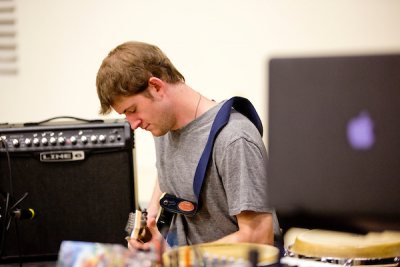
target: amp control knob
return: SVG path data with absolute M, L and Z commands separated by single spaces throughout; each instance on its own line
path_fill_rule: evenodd
M 97 136 L 93 135 L 92 135 L 90 139 L 91 141 L 91 143 L 96 144 L 97 142 Z
M 105 143 L 106 139 L 107 138 L 103 135 L 101 135 L 99 136 L 99 140 L 101 143 Z
M 41 140 L 41 143 L 45 146 L 49 145 L 48 144 L 48 139 L 45 137 L 44 136 Z
M 55 145 L 57 144 L 57 139 L 54 137 L 50 137 L 50 144 L 54 146 Z
M 77 144 L 77 138 L 75 136 L 71 136 L 70 139 L 70 140 L 73 145 Z
M 32 145 L 32 140 L 30 138 L 26 138 L 25 141 L 24 140 L 26 146 L 29 147 Z
M 84 144 L 87 144 L 88 140 L 86 136 L 82 136 L 81 138 L 81 142 Z
M 40 143 L 39 139 L 35 137 L 33 140 L 34 147 L 35 146 L 39 146 L 40 144 Z
M 58 142 L 60 145 L 64 145 L 65 143 L 65 138 L 61 136 L 62 137 L 58 137 Z
M 20 143 L 18 139 L 14 139 L 13 138 L 12 143 L 14 147 L 19 147 Z

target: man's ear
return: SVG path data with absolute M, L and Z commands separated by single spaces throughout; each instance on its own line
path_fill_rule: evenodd
M 165 89 L 165 82 L 160 79 L 156 77 L 150 77 L 148 82 L 150 91 L 156 91 L 153 93 L 163 93 L 163 92 Z
M 150 77 L 148 81 L 148 88 L 147 90 L 153 99 L 157 99 L 159 100 L 163 98 L 165 94 L 166 87 L 166 83 L 162 80 L 156 77 Z

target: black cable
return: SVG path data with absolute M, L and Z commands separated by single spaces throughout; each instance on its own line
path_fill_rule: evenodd
M 12 197 L 13 193 L 13 187 L 12 178 L 11 163 L 10 156 L 8 148 L 8 146 L 7 142 L 0 137 L 0 140 L 3 145 L 4 146 L 7 158 L 8 165 L 9 179 L 9 186 L 10 194 Z
M 0 246 L 0 257 L 2 257 L 4 252 L 5 244 L 5 239 L 7 227 L 8 216 L 9 210 L 8 212 L 10 201 L 10 194 L 12 195 L 13 188 L 12 187 L 12 180 L 11 163 L 7 142 L 2 138 L 0 137 L 1 144 L 4 146 L 7 158 L 8 164 L 9 177 L 10 193 L 6 193 L 6 201 L 4 209 L 4 213 L 2 227 L 1 231 L 2 231 Z
M 12 211 L 25 199 L 28 195 L 27 191 L 23 196 L 10 207 L 9 208 L 10 211 Z M 13 217 L 9 216 L 9 220 L 7 224 L 6 230 L 8 231 L 9 229 L 12 218 Z
M 3 256 L 5 246 L 5 242 L 6 230 L 8 209 L 10 197 L 9 193 L 7 193 L 6 196 L 5 206 L 4 210 L 5 210 L 3 218 L 2 228 L 1 231 L 2 231 L 0 247 L 0 258 L 4 257 Z
M 11 199 L 12 201 L 13 195 L 13 182 L 11 164 L 10 154 L 8 149 L 8 145 L 6 141 L 2 138 L 0 136 L 0 140 L 3 145 L 4 146 L 7 158 L 8 165 L 9 179 L 9 193 L 7 193 L 6 200 L 5 211 L 3 219 L 3 223 L 1 240 L 0 247 L 0 258 L 4 257 L 3 256 L 5 245 L 6 233 L 9 227 L 9 223 L 8 218 L 9 216 L 9 220 L 12 220 L 9 209 L 10 210 L 14 208 L 20 203 L 27 197 L 28 193 L 26 193 L 15 203 L 10 207 L 9 208 Z M 18 253 L 19 263 L 21 267 L 22 267 L 22 261 L 20 245 L 20 239 L 18 227 L 18 223 L 19 222 L 15 221 L 16 232 L 17 238 Z
M 15 208 L 28 196 L 28 192 L 25 192 L 23 196 L 17 201 L 16 201 L 10 209 L 11 209 L 11 210 Z

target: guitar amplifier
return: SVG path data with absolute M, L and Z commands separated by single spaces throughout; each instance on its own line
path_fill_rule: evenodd
M 135 212 L 137 204 L 134 176 L 134 135 L 128 122 L 117 120 L 111 121 L 81 121 L 50 123 L 26 126 L 22 125 L 7 125 L 0 128 L 0 191 L 1 253 L 0 264 L 4 262 L 56 260 L 62 240 L 69 240 L 121 244 L 125 244 L 125 227 L 129 212 Z M 17 210 L 29 210 L 34 211 L 34 218 L 24 220 L 15 215 Z

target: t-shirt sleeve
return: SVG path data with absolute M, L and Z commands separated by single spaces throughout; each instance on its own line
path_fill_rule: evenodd
M 273 211 L 269 204 L 267 193 L 267 153 L 264 146 L 244 137 L 239 137 L 229 144 L 223 152 L 223 155 L 218 168 L 221 175 L 228 202 L 230 216 L 238 215 L 241 211 L 248 210 L 258 212 L 269 212 Z

